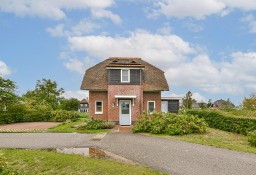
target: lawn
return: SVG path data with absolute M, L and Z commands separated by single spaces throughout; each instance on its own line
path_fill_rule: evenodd
M 84 174 L 99 175 L 116 175 L 114 174 L 123 175 L 139 175 L 144 174 L 153 175 L 162 174 L 154 170 L 149 168 L 141 165 L 134 165 L 121 163 L 116 161 L 91 158 L 78 155 L 70 155 L 58 153 L 52 151 L 38 150 L 10 149 L 0 149 L 0 153 L 2 153 L 1 158 L 4 157 L 8 164 L 9 169 L 25 175 L 50 175 L 54 174 L 63 175 L 80 175 Z
M 78 125 L 84 123 L 86 120 L 86 118 L 80 118 L 78 121 L 69 123 L 64 123 L 59 125 L 59 126 L 48 129 L 48 132 L 63 133 L 70 133 L 74 132 L 85 133 L 98 133 L 107 132 L 111 131 L 107 129 L 93 130 L 78 130 L 73 126 Z
M 208 128 L 207 133 L 203 134 L 191 134 L 180 136 L 174 136 L 160 135 L 164 137 L 177 139 L 190 142 L 195 143 L 212 146 L 220 148 L 222 148 L 239 151 L 251 153 L 255 153 L 256 155 L 256 147 L 251 146 L 247 140 L 248 138 L 245 136 L 228 132 L 219 130 L 218 129 Z

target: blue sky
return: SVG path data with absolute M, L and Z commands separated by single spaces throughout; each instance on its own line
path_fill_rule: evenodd
M 111 56 L 140 57 L 165 71 L 166 77 L 170 87 L 170 91 L 163 94 L 165 96 L 183 96 L 189 90 L 193 92 L 193 97 L 199 101 L 215 100 L 228 98 L 236 104 L 240 104 L 244 97 L 248 97 L 250 93 L 256 93 L 256 1 L 252 0 L 157 0 L 59 0 L 0 0 L 0 76 L 14 80 L 19 88 L 17 93 L 22 94 L 34 88 L 36 80 L 44 78 L 49 78 L 56 81 L 58 85 L 66 90 L 65 97 L 75 97 L 80 99 L 86 96 L 88 92 L 80 91 L 80 87 L 84 72 L 88 68 Z

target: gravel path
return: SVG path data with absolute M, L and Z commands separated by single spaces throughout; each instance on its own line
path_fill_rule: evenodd
M 190 143 L 170 139 L 154 137 L 129 133 L 111 133 L 104 137 L 102 141 L 98 143 L 100 147 L 106 150 L 146 165 L 159 170 L 163 172 L 167 172 L 173 175 L 256 175 L 256 154 L 251 154 L 238 152 Z
M 35 149 L 48 148 L 55 148 L 74 147 L 86 147 L 93 146 L 95 141 L 90 140 L 96 135 L 94 134 L 89 134 L 69 133 L 1 133 L 0 136 L 0 147 L 9 148 L 31 148 Z

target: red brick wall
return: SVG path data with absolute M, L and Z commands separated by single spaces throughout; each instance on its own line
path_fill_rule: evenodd
M 144 100 L 143 101 L 143 111 L 147 111 L 148 106 L 146 105 L 148 105 L 148 101 L 155 101 L 155 109 L 157 112 L 161 112 L 161 92 L 144 92 L 143 95 Z
M 95 118 L 104 120 L 108 120 L 108 94 L 107 92 L 97 91 L 89 91 L 89 116 Z M 95 102 L 98 101 L 103 101 L 103 114 L 95 114 Z
M 135 95 L 136 97 L 134 100 L 134 107 L 132 99 L 128 99 L 126 100 L 131 100 L 131 118 L 132 122 L 137 120 L 140 115 L 142 111 L 143 105 L 142 107 L 143 101 L 143 87 L 140 85 L 108 85 L 108 99 L 109 103 L 108 106 L 109 110 L 108 115 L 108 120 L 110 121 L 114 121 L 118 123 L 119 119 L 119 103 L 117 107 L 117 103 L 122 99 L 117 100 L 115 97 L 115 95 Z M 114 107 L 113 105 L 112 107 L 112 103 L 115 103 Z

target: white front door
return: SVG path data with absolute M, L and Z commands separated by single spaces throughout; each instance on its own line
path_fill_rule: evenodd
M 119 101 L 120 113 L 120 125 L 131 125 L 131 101 L 129 100 L 121 100 Z
M 168 101 L 161 101 L 161 112 L 163 112 L 167 113 L 168 111 Z

